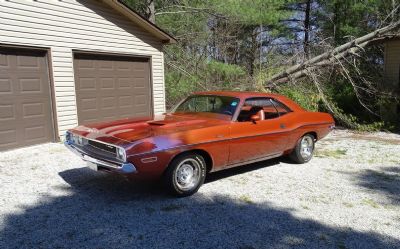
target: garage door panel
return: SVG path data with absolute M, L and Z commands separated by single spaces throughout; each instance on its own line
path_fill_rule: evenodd
M 29 142 L 33 142 L 40 141 L 45 137 L 46 137 L 46 127 L 42 125 L 31 125 L 27 127 L 25 127 L 25 133 L 24 131 L 25 137 L 25 139 Z
M 45 118 L 44 103 L 26 103 L 22 105 L 23 117 L 26 118 Z
M 105 70 L 110 71 L 114 71 L 114 66 L 115 62 L 114 61 L 102 60 L 97 60 L 96 63 L 97 64 L 97 68 L 98 68 L 103 71 Z
M 6 70 L 4 69 L 10 69 L 10 65 L 11 65 L 10 61 L 10 57 L 6 56 L 0 56 L 0 70 L 2 69 Z
M 127 63 L 123 64 L 120 64 L 116 66 L 115 70 L 117 70 L 119 72 L 124 73 L 128 73 L 132 70 L 132 66 Z
M 135 102 L 135 106 L 139 107 L 143 107 L 144 106 L 148 103 L 147 96 L 143 95 L 137 95 L 136 97 L 135 95 L 134 102 Z
M 21 93 L 29 93 L 27 94 L 34 93 L 41 93 L 43 92 L 42 85 L 42 81 L 44 81 L 40 78 L 21 78 L 23 79 L 19 79 L 19 84 L 20 88 L 19 88 Z
M 0 105 L 0 122 L 12 121 L 16 120 L 16 118 L 15 113 L 16 115 L 15 109 L 15 105 L 13 104 L 2 104 L 4 105 Z
M 132 87 L 131 80 L 129 78 L 125 78 L 119 77 L 117 80 L 117 87 L 121 90 L 126 90 L 131 88 Z
M 101 105 L 100 109 L 103 110 L 103 111 L 108 109 L 115 110 L 117 107 L 115 100 L 115 97 L 102 97 L 101 100 Z
M 140 89 L 146 88 L 147 80 L 144 78 L 134 78 L 136 79 L 132 82 L 134 82 L 134 86 L 135 90 Z
M 101 90 L 115 90 L 115 82 L 114 78 L 101 78 L 100 80 L 100 84 Z
M 146 116 L 146 112 L 137 112 L 137 114 L 139 117 L 142 116 Z
M 81 71 L 88 70 L 94 70 L 95 68 L 95 61 L 91 60 L 78 60 L 74 62 Z
M 86 98 L 82 97 L 79 102 L 80 102 L 80 106 L 83 112 L 84 111 L 96 111 L 98 109 L 97 106 L 97 98 L 93 97 Z
M 34 68 L 36 69 L 45 67 L 46 63 L 41 57 L 37 57 L 33 56 L 30 54 L 18 54 L 18 56 L 13 58 L 17 59 L 16 60 L 17 66 L 20 68 Z
M 118 117 L 125 118 L 133 116 L 131 114 L 132 111 L 131 108 L 123 107 L 124 108 L 120 108 L 119 114 Z
M 84 90 L 88 90 L 95 91 L 96 89 L 96 79 L 94 78 L 79 78 L 79 85 L 78 83 L 76 87 L 79 89 L 76 89 L 80 91 Z
M 16 127 L 9 127 L 8 130 L 5 126 L 2 131 L 1 129 L 0 132 L 0 136 L 2 139 L 1 138 L 0 150 L 3 150 L 11 148 L 16 147 L 18 146 L 17 139 L 17 132 L 15 128 Z
M 148 59 L 112 56 L 84 55 L 75 55 L 74 64 L 76 87 L 78 118 L 80 124 L 94 122 L 113 120 L 128 117 L 147 116 L 151 115 L 151 97 L 150 74 L 150 64 Z M 93 66 L 90 69 L 88 65 Z
M 118 104 L 120 108 L 131 108 L 133 104 L 133 100 L 132 96 L 128 96 L 130 95 L 126 96 L 119 96 L 118 99 Z
M 54 131 L 51 105 L 50 88 L 46 56 L 44 52 L 41 52 L 16 49 L 10 50 L 0 49 L 0 61 L 8 63 L 9 70 L 5 70 L 0 65 L 0 150 L 8 149 L 47 142 L 54 141 Z
M 7 78 L 7 79 L 2 78 L 4 79 L 0 79 L 0 95 L 5 94 L 11 94 L 12 92 L 12 90 L 11 79 Z

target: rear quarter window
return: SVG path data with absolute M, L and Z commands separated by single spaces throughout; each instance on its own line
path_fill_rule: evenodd
M 284 104 L 279 101 L 278 101 L 274 99 L 271 100 L 277 110 L 279 114 L 279 116 L 282 116 L 290 112 L 292 112 L 292 110 Z

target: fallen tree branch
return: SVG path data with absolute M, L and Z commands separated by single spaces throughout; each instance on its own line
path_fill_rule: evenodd
M 400 20 L 394 23 L 374 31 L 368 34 L 353 40 L 335 48 L 331 51 L 326 52 L 302 63 L 291 67 L 282 72 L 275 75 L 270 78 L 266 83 L 267 86 L 273 84 L 281 83 L 286 82 L 300 78 L 306 76 L 307 72 L 306 69 L 310 68 L 321 67 L 331 65 L 336 61 L 341 59 L 345 57 L 350 54 L 354 54 L 363 49 L 372 42 L 379 40 L 384 38 L 383 35 L 400 28 Z
M 275 85 L 279 83 L 282 83 L 301 78 L 307 75 L 307 70 L 310 69 L 323 67 L 330 66 L 334 64 L 339 60 L 340 60 L 345 57 L 349 54 L 354 54 L 363 49 L 373 41 L 367 41 L 367 42 L 360 44 L 359 44 L 355 47 L 351 48 L 351 49 L 338 54 L 324 60 L 322 60 L 313 64 L 310 64 L 302 69 L 297 70 L 292 73 L 288 73 L 286 76 L 273 80 L 271 80 L 277 76 L 273 76 L 269 81 L 267 81 L 268 85 L 272 84 Z

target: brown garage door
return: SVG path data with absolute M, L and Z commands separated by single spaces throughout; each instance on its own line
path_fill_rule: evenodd
M 51 105 L 50 82 L 49 84 L 48 66 L 46 52 L 21 49 L 16 49 L 0 48 L 0 151 L 13 148 L 54 141 L 54 130 Z
M 80 54 L 75 54 L 74 61 L 75 78 L 78 114 L 78 120 L 80 124 L 119 119 L 128 117 L 151 116 L 151 103 L 150 64 L 148 59 L 142 58 Z

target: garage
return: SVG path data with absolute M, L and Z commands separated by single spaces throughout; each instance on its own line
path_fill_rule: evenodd
M 121 0 L 70 0 L 66 1 L 0 1 L 0 14 L 2 22 L 0 31 L 0 151 L 42 143 L 63 140 L 66 131 L 78 125 L 132 117 L 151 117 L 165 112 L 164 45 L 177 43 L 173 37 L 133 10 Z
M 75 88 L 76 92 L 78 120 L 79 124 L 84 124 L 118 119 L 132 117 L 137 117 L 150 116 L 152 107 L 150 72 L 150 62 L 148 58 L 108 55 L 82 54 L 76 53 L 74 57 Z
M 54 126 L 52 111 L 51 87 L 49 77 L 49 70 L 46 51 L 36 50 L 4 48 L 0 48 L 0 147 L 0 151 L 30 145 L 54 141 L 55 137 Z

